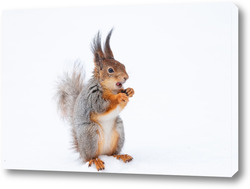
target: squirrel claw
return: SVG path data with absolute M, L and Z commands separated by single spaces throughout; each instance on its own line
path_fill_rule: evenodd
M 124 93 L 119 93 L 118 96 L 119 94 L 118 98 L 118 102 L 121 103 L 122 102 L 123 103 L 127 103 L 128 101 L 128 96 Z
M 127 154 L 123 154 L 125 155 L 114 155 L 112 156 L 119 160 L 121 159 L 124 163 L 125 163 L 129 162 L 133 160 L 133 157 Z
M 105 168 L 104 163 L 101 159 L 97 158 L 96 158 L 89 160 L 88 168 L 89 167 L 93 164 L 95 164 L 97 171 L 104 170 Z
M 128 88 L 125 90 L 125 94 L 126 93 L 128 97 L 132 97 L 134 94 L 134 89 L 132 88 Z

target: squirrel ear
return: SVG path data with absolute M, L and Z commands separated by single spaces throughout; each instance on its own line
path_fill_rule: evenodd
M 92 51 L 94 55 L 94 61 L 96 66 L 100 67 L 101 70 L 103 67 L 103 61 L 105 58 L 104 54 L 102 50 L 101 43 L 101 36 L 99 30 L 98 32 L 93 40 L 92 45 L 91 44 Z
M 104 46 L 105 58 L 110 59 L 114 59 L 114 57 L 112 51 L 110 47 L 110 38 L 112 34 L 113 30 L 113 28 L 112 28 L 106 38 L 106 40 Z
M 95 53 L 94 56 L 94 62 L 97 67 L 101 67 L 100 68 L 101 71 L 103 67 L 103 60 L 104 60 L 100 55 L 99 53 Z

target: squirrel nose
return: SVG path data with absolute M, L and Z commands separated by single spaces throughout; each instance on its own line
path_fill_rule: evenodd
M 128 76 L 124 76 L 124 80 L 126 81 L 129 77 Z

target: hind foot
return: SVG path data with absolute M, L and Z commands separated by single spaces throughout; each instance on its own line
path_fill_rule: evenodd
M 119 159 L 123 160 L 124 163 L 130 162 L 133 158 L 132 156 L 125 154 L 123 155 L 113 155 L 113 157 L 114 157 L 119 160 Z
M 89 166 L 88 164 L 89 168 L 92 164 L 95 164 L 97 170 L 99 171 L 100 170 L 104 170 L 105 168 L 104 163 L 101 159 L 97 158 L 95 158 L 90 160 L 89 161 Z

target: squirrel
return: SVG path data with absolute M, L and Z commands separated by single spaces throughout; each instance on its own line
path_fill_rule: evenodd
M 130 99 L 134 94 L 134 88 L 123 89 L 123 85 L 129 77 L 123 64 L 114 59 L 113 53 L 110 47 L 110 40 L 113 29 L 111 29 L 106 38 L 104 45 L 104 51 L 102 48 L 100 30 L 96 35 L 93 40 L 91 47 L 94 57 L 94 65 L 95 65 L 92 77 L 85 85 L 82 70 L 79 65 L 75 65 L 72 74 L 65 74 L 63 78 L 59 81 L 57 88 L 57 103 L 59 111 L 62 117 L 69 121 L 72 128 L 73 143 L 74 147 L 79 154 L 83 162 L 88 162 L 89 167 L 93 164 L 95 164 L 97 171 L 105 169 L 104 162 L 98 157 L 101 155 L 106 155 L 115 157 L 117 159 L 121 159 L 124 163 L 131 161 L 133 157 L 126 154 L 123 155 L 119 154 L 124 144 L 125 139 L 123 122 L 119 115 L 119 114 L 126 106 Z

